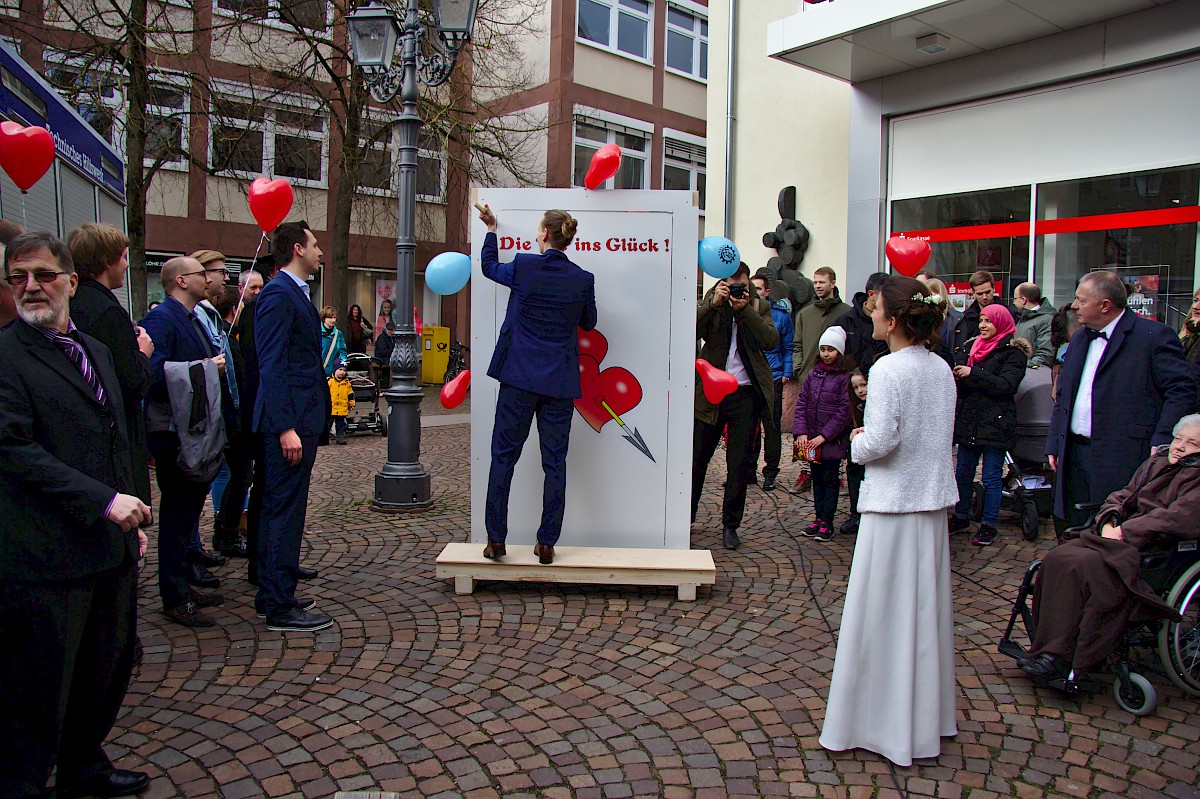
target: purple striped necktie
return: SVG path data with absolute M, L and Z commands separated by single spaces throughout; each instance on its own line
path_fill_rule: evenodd
M 95 397 L 101 405 L 107 407 L 107 397 L 98 375 L 87 356 L 82 344 L 77 340 L 78 332 L 73 322 L 69 322 L 68 332 L 64 334 L 56 330 L 39 327 L 37 329 L 49 338 L 67 357 L 80 372 L 94 393 Z

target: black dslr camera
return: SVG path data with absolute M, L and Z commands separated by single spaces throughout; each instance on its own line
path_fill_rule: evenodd
M 739 283 L 730 283 L 728 286 L 729 296 L 734 299 L 741 299 L 746 296 L 748 289 L 746 285 Z

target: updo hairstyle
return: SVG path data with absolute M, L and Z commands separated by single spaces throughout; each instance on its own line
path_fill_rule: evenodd
M 577 232 L 578 220 L 571 216 L 569 212 L 562 210 L 547 210 L 544 215 L 539 225 L 549 233 L 549 245 L 556 249 L 563 250 L 570 245 Z
M 900 276 L 891 276 L 884 283 L 882 289 L 883 311 L 885 318 L 896 320 L 899 330 L 915 344 L 922 344 L 931 348 L 937 346 L 940 340 L 939 330 L 945 319 L 947 303 L 938 295 L 933 295 L 924 283 L 911 278 Z M 914 299 L 914 297 L 937 297 L 938 302 L 929 302 L 922 299 Z

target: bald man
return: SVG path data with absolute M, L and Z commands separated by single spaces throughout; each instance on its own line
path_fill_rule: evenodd
M 190 590 L 187 543 L 200 518 L 210 483 L 196 482 L 177 466 L 180 444 L 179 435 L 171 428 L 171 410 L 164 369 L 166 362 L 192 362 L 211 359 L 223 370 L 226 357 L 217 351 L 196 316 L 196 306 L 205 296 L 212 282 L 223 280 L 223 270 L 214 268 L 210 273 L 196 258 L 180 257 L 167 261 L 160 276 L 167 298 L 146 316 L 143 326 L 156 345 L 151 359 L 152 383 L 147 398 L 146 416 L 149 448 L 156 462 L 156 477 L 160 492 L 159 515 L 159 586 L 164 615 L 171 621 L 190 627 L 211 627 L 215 623 L 199 610 L 222 603 L 220 597 Z

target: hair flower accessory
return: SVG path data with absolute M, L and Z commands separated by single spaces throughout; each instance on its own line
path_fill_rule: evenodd
M 917 293 L 910 298 L 914 301 L 919 301 L 931 305 L 941 305 L 944 301 L 940 294 L 934 293 L 928 296 Z

